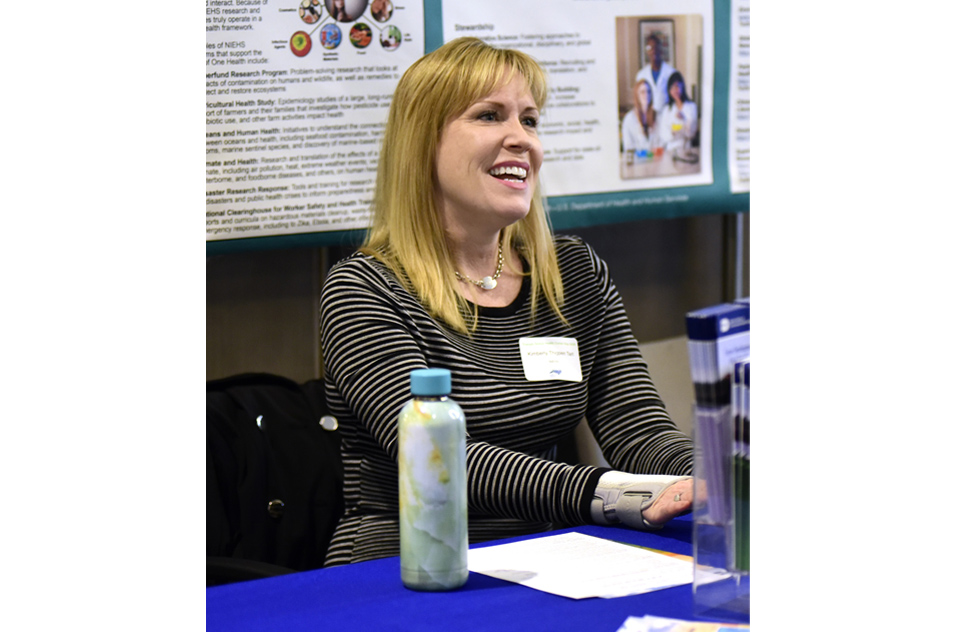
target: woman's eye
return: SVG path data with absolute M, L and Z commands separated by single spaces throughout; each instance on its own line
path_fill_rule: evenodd
M 522 122 L 527 126 L 535 129 L 538 125 L 538 119 L 534 117 L 525 117 Z
M 497 120 L 497 113 L 493 111 L 486 111 L 478 115 L 478 120 L 489 121 L 493 121 Z

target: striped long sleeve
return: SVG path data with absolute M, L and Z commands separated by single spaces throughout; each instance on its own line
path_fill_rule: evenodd
M 432 317 L 382 263 L 359 253 L 336 264 L 330 272 L 321 299 L 321 331 L 329 408 L 341 423 L 346 512 L 333 537 L 326 563 L 332 565 L 398 555 L 397 416 L 409 398 L 409 372 L 419 367 L 448 368 L 452 373 L 452 395 L 466 416 L 470 541 L 475 542 L 547 530 L 552 523 L 579 524 L 589 521 L 588 504 L 602 470 L 589 466 L 554 463 L 555 444 L 586 417 L 611 467 L 637 473 L 690 474 L 692 445 L 670 420 L 653 385 L 604 262 L 576 237 L 555 237 L 565 293 L 564 313 L 571 328 L 560 321 L 542 300 L 532 322 L 527 281 L 512 306 L 479 309 L 479 328 L 470 336 L 459 334 Z M 581 382 L 551 381 L 529 382 L 525 377 L 517 340 L 524 338 L 562 337 L 577 340 L 583 378 Z

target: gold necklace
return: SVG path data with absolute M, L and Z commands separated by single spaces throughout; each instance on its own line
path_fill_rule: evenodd
M 503 255 L 500 242 L 498 245 L 498 261 L 496 270 L 493 276 L 486 276 L 480 280 L 476 280 L 472 279 L 466 275 L 461 275 L 456 269 L 455 275 L 458 280 L 467 281 L 484 290 L 491 290 L 495 288 L 503 266 Z

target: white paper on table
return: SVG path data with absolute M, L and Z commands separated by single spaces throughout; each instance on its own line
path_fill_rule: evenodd
M 531 588 L 575 599 L 594 597 L 612 598 L 644 593 L 693 582 L 693 563 L 689 561 L 604 539 L 573 532 L 512 543 L 468 550 L 468 567 L 470 571 L 517 583 Z
M 616 632 L 730 632 L 734 630 L 750 630 L 749 624 L 734 624 L 714 622 L 703 622 L 668 618 L 649 615 L 645 615 L 641 617 L 632 616 L 627 618 L 624 623 Z

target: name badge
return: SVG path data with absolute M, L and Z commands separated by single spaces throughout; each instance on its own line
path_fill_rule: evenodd
M 537 381 L 558 380 L 576 382 L 582 381 L 582 376 L 577 341 L 572 338 L 519 338 L 519 345 L 522 363 L 525 376 L 528 381 Z

